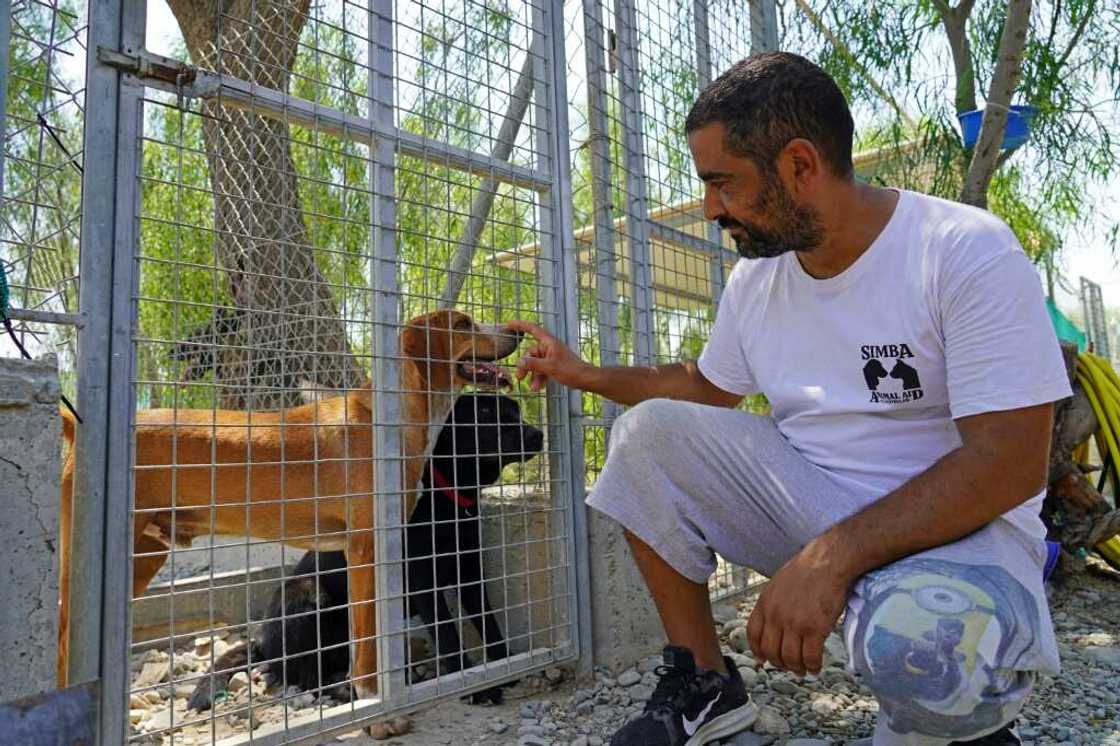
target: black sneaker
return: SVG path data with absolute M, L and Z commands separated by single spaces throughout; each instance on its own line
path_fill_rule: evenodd
M 997 731 L 977 739 L 966 741 L 954 741 L 949 746 L 1022 746 L 1022 742 L 1015 724 L 1009 724 Z
M 664 664 L 655 670 L 659 681 L 641 716 L 622 727 L 611 739 L 610 746 L 702 746 L 741 731 L 753 724 L 758 714 L 758 709 L 751 701 L 735 664 L 725 656 L 724 661 L 729 673 L 725 675 L 710 671 L 697 671 L 691 650 L 670 645 L 664 648 L 663 656 Z

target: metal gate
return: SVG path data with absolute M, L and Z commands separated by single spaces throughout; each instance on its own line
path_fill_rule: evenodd
M 523 418 L 544 432 L 543 445 L 504 453 L 507 476 L 479 498 L 485 581 L 509 654 L 491 658 L 492 639 L 468 640 L 466 588 L 450 588 L 464 607 L 451 613 L 470 665 L 447 674 L 434 653 L 410 650 L 420 626 L 407 619 L 410 523 L 402 519 L 414 485 L 402 482 L 410 464 L 427 458 L 413 447 L 410 408 L 424 400 L 439 433 L 450 384 L 439 376 L 460 369 L 454 340 L 470 338 L 478 356 L 489 338 L 457 326 L 531 317 L 569 339 L 575 327 L 568 176 L 562 8 L 559 3 L 492 6 L 378 0 L 316 4 L 284 0 L 214 6 L 172 2 L 188 55 L 175 59 L 145 50 L 146 3 L 128 0 L 91 6 L 86 168 L 104 188 L 87 183 L 83 206 L 81 369 L 77 384 L 85 422 L 80 429 L 74 567 L 86 575 L 71 597 L 71 679 L 102 676 L 102 740 L 200 738 L 219 742 L 288 743 L 356 724 L 437 696 L 467 693 L 580 655 L 574 474 L 583 474 L 569 424 L 573 397 L 562 390 L 516 394 Z M 284 673 L 267 689 L 249 659 L 228 699 L 201 713 L 184 707 L 183 693 L 207 682 L 227 645 L 250 640 L 268 620 L 289 628 L 291 564 L 307 548 L 347 549 L 351 639 L 334 645 L 357 660 L 372 646 L 375 667 L 351 671 L 361 698 L 345 703 L 322 687 L 307 694 L 287 685 L 289 655 L 258 662 Z M 492 255 L 533 245 L 540 254 L 531 273 L 502 267 Z M 365 573 L 374 574 L 370 628 L 358 623 Z M 160 702 L 158 715 L 129 716 L 128 702 Z M 338 392 L 361 390 L 371 377 L 368 411 Z M 361 498 L 373 496 L 373 523 L 357 525 Z M 330 650 L 320 643 L 310 653 L 324 678 Z M 361 541 L 376 549 L 366 566 L 354 564 Z M 471 319 L 424 314 L 452 306 Z M 423 390 L 412 390 L 407 367 L 421 371 Z M 325 627 L 325 604 L 313 602 L 311 615 Z M 326 413 L 344 411 L 344 433 Z M 408 347 L 422 322 L 422 350 Z M 264 609 L 275 594 L 284 610 Z M 468 559 L 451 551 L 462 574 Z M 101 515 L 131 517 L 102 523 Z

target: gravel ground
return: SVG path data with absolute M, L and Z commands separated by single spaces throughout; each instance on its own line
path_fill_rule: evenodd
M 652 656 L 621 672 L 597 671 L 593 679 L 573 680 L 569 671 L 557 668 L 527 679 L 507 694 L 507 702 L 497 707 L 473 707 L 453 699 L 412 714 L 412 733 L 379 741 L 357 732 L 325 740 L 324 744 L 420 746 L 594 746 L 608 742 L 611 733 L 641 710 L 656 682 L 653 670 L 660 660 Z M 1076 576 L 1051 591 L 1051 601 L 1064 669 L 1058 677 L 1043 677 L 1025 708 L 1019 723 L 1025 742 L 1037 746 L 1120 746 L 1120 576 L 1094 563 L 1094 572 Z M 844 653 L 838 637 L 830 638 L 826 667 L 819 676 L 798 678 L 766 666 L 758 666 L 747 650 L 744 625 L 753 603 L 750 599 L 737 605 L 720 604 L 715 612 L 726 651 L 738 665 L 761 713 L 753 729 L 723 743 L 727 746 L 780 746 L 793 737 L 818 737 L 837 741 L 870 735 L 878 706 L 868 690 L 843 669 Z M 139 733 L 167 721 L 171 701 L 165 695 L 157 702 L 134 696 L 133 716 Z M 243 717 L 224 715 L 211 722 L 218 724 L 218 737 L 248 730 L 251 722 Z M 211 724 L 189 732 L 189 740 L 176 736 L 175 744 L 209 744 Z M 268 722 L 284 718 L 283 704 L 260 709 L 252 723 Z M 248 698 L 247 685 L 217 712 L 221 713 Z M 317 703 L 308 695 L 289 700 L 289 706 L 315 707 Z M 180 721 L 186 702 L 173 690 L 176 719 Z M 146 665 L 156 664 L 150 675 L 158 674 L 163 666 L 151 652 Z M 136 678 L 143 675 L 144 665 L 137 665 Z

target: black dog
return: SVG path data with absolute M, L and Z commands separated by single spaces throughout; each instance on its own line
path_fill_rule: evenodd
M 464 619 L 469 619 L 484 642 L 487 661 L 507 657 L 506 644 L 486 596 L 482 572 L 481 525 L 477 504 L 480 488 L 495 483 L 506 465 L 531 459 L 543 449 L 543 432 L 523 421 L 518 403 L 507 396 L 474 394 L 459 397 L 440 432 L 423 477 L 424 489 L 406 529 L 406 615 L 419 614 L 437 644 L 437 670 L 446 673 L 470 666 L 443 591 L 458 592 Z M 211 708 L 213 693 L 226 690 L 232 674 L 258 664 L 265 666 L 270 683 L 280 682 L 312 692 L 323 690 L 340 699 L 348 699 L 349 635 L 346 559 L 342 552 L 306 552 L 291 576 L 271 597 L 264 624 L 248 645 L 235 646 L 215 662 L 214 675 L 198 684 L 187 705 L 197 711 Z M 501 687 L 477 693 L 471 701 L 500 703 Z

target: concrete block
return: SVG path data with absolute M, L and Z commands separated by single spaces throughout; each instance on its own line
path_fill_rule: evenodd
M 57 644 L 58 550 L 61 445 L 57 361 L 53 354 L 36 360 L 0 359 L 0 500 L 5 514 L 0 523 L 0 660 L 0 702 L 42 693 L 54 688 Z
M 660 652 L 665 643 L 665 636 L 655 607 L 633 558 L 621 527 L 618 523 L 594 510 L 589 510 L 589 545 L 592 610 L 592 656 L 594 665 L 601 665 L 616 671 L 629 667 L 642 658 Z

